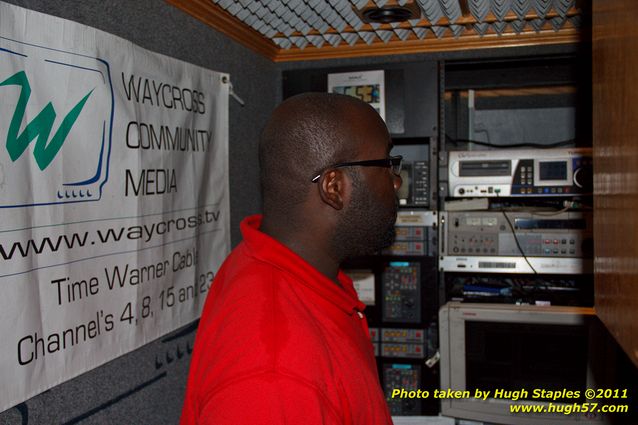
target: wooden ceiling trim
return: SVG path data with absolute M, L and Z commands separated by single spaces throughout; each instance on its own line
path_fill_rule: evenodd
M 534 32 L 508 35 L 487 34 L 483 36 L 475 35 L 466 35 L 460 38 L 446 37 L 439 39 L 433 37 L 422 40 L 408 40 L 404 41 L 396 40 L 386 43 L 370 44 L 341 45 L 334 47 L 329 46 L 319 49 L 313 48 L 280 50 L 274 59 L 275 62 L 330 59 L 423 53 L 451 51 L 458 51 L 483 49 L 564 44 L 574 44 L 580 42 L 582 34 L 577 29 L 562 29 L 561 31 L 545 30 L 538 33 Z
M 250 49 L 274 61 L 280 48 L 273 42 L 254 29 L 246 25 L 226 11 L 209 0 L 166 0 L 166 2 L 187 13 L 211 27 L 219 31 Z

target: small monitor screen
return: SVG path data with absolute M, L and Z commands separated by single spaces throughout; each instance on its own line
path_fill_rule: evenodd
M 467 321 L 466 326 L 466 365 L 467 389 L 473 392 L 477 389 L 488 390 L 502 389 L 511 391 L 525 389 L 531 398 L 533 389 L 582 391 L 586 387 L 587 347 L 588 335 L 585 326 L 482 322 Z M 560 401 L 575 402 L 574 398 Z
M 547 162 L 539 162 L 539 181 L 558 180 L 567 180 L 567 161 L 549 161 Z
M 405 205 L 410 203 L 411 195 L 411 189 L 412 183 L 411 179 L 412 169 L 412 165 L 408 163 L 404 163 L 403 167 L 400 174 L 402 181 L 400 188 L 397 193 L 397 196 L 401 205 Z

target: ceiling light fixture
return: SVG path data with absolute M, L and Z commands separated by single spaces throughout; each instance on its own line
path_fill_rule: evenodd
M 399 22 L 403 22 L 411 19 L 412 14 L 410 10 L 400 7 L 389 7 L 391 8 L 382 7 L 384 8 L 368 9 L 363 12 L 363 16 L 367 19 L 368 22 L 385 23 Z
M 420 18 L 421 14 L 421 10 L 417 4 L 413 1 L 408 2 L 403 5 L 399 5 L 397 1 L 390 1 L 385 6 L 381 7 L 376 6 L 373 2 L 368 2 L 368 4 L 362 8 L 355 11 L 364 22 L 369 23 L 376 23 L 383 24 L 404 22 L 408 20 Z

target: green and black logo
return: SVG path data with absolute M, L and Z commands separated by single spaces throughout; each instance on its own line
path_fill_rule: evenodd
M 46 169 L 54 159 L 65 142 L 68 135 L 93 91 L 89 91 L 66 115 L 50 141 L 49 138 L 57 115 L 52 103 L 48 102 L 44 108 L 28 123 L 21 133 L 20 127 L 25 115 L 27 105 L 31 95 L 31 88 L 25 71 L 20 71 L 0 83 L 0 86 L 16 85 L 22 89 L 10 123 L 6 138 L 6 149 L 11 160 L 15 162 L 21 156 L 32 141 L 36 140 L 33 154 L 40 170 Z

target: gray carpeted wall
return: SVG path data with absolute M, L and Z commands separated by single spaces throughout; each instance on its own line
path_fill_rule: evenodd
M 279 98 L 278 71 L 276 65 L 161 0 L 8 0 L 9 3 L 85 24 L 124 38 L 144 48 L 210 69 L 230 73 L 236 91 L 247 104 L 242 108 L 231 98 L 229 123 L 231 211 L 232 242 L 234 246 L 240 241 L 239 222 L 244 216 L 260 211 L 260 200 L 256 144 L 259 131 Z M 158 340 L 107 364 L 50 390 L 0 414 L 0 424 L 148 424 L 157 425 L 178 423 L 190 357 L 188 351 L 194 339 L 194 327 L 190 327 Z M 3 381 L 0 385 L 0 398 L 4 387 L 12 383 Z

